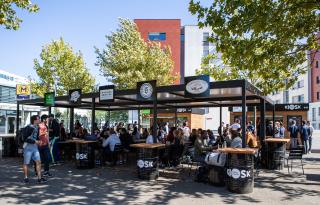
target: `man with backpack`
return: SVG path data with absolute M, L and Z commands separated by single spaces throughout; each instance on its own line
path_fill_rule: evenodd
M 38 179 L 38 183 L 42 183 L 47 181 L 47 180 L 41 177 L 41 165 L 40 156 L 39 152 L 38 147 L 41 143 L 39 139 L 39 130 L 38 126 L 40 122 L 39 117 L 40 116 L 35 115 L 31 117 L 31 124 L 25 127 L 23 131 L 23 143 L 24 141 L 23 148 L 23 152 L 24 160 L 23 167 L 24 177 L 24 182 L 27 183 L 29 182 L 28 175 L 28 165 L 30 164 L 31 158 L 36 164 L 36 170 Z

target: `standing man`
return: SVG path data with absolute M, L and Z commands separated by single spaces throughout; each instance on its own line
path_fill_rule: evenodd
M 292 150 L 292 148 L 296 148 L 297 146 L 298 129 L 298 127 L 296 125 L 296 121 L 294 120 L 293 119 L 292 124 L 289 128 L 289 130 L 288 130 L 290 134 L 291 148 Z
M 24 162 L 23 166 L 24 178 L 24 182 L 27 183 L 29 182 L 28 175 L 28 166 L 30 163 L 31 159 L 35 162 L 36 166 L 36 170 L 38 179 L 38 183 L 42 183 L 47 181 L 47 180 L 41 177 L 41 165 L 40 156 L 38 148 L 38 146 L 41 142 L 39 141 L 38 130 L 38 126 L 40 122 L 39 117 L 40 116 L 35 115 L 31 117 L 31 124 L 24 128 L 23 135 L 24 142 L 23 149 Z
M 303 142 L 304 150 L 304 154 L 307 154 L 308 150 L 308 145 L 309 135 L 307 123 L 305 120 L 303 121 L 302 122 L 301 135 L 301 139 Z
M 225 129 L 224 122 L 221 122 L 221 124 L 218 128 L 218 132 L 219 136 L 222 136 L 224 132 Z
M 49 126 L 48 124 L 49 131 L 50 149 L 51 159 L 52 157 L 52 162 L 55 163 L 55 162 L 58 158 L 58 152 L 57 148 L 56 141 L 59 137 L 60 135 L 60 127 L 59 123 L 57 119 L 55 119 L 53 114 L 50 114 L 49 117 Z
M 311 121 L 307 121 L 308 128 L 309 134 L 309 148 L 308 153 L 311 153 L 312 145 L 312 137 L 314 129 L 310 122 Z

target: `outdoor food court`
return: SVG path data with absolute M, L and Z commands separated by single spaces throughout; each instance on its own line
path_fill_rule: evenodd
M 239 193 L 251 193 L 254 189 L 254 177 L 258 174 L 260 169 L 284 169 L 286 146 L 290 139 L 280 139 L 273 136 L 266 137 L 266 123 L 259 123 L 259 132 L 254 136 L 249 134 L 247 123 L 247 107 L 254 107 L 259 109 L 259 116 L 254 116 L 265 122 L 266 112 L 266 106 L 274 106 L 272 101 L 246 80 L 235 80 L 210 82 L 208 76 L 185 77 L 185 84 L 166 86 L 158 86 L 156 81 L 137 82 L 137 89 L 117 90 L 113 85 L 101 86 L 98 93 L 82 93 L 80 89 L 70 90 L 69 95 L 56 97 L 51 93 L 47 93 L 44 98 L 18 101 L 17 110 L 17 119 L 19 119 L 19 105 L 32 105 L 44 107 L 58 107 L 70 109 L 70 131 L 64 139 L 57 139 L 54 146 L 53 155 L 57 155 L 56 161 L 73 162 L 76 169 L 87 169 L 99 166 L 129 166 L 133 164 L 132 169 L 136 169 L 136 177 L 143 180 L 155 180 L 168 169 L 180 167 L 187 173 L 189 177 L 199 182 L 208 181 L 214 186 L 225 186 L 230 192 Z M 95 125 L 95 111 L 100 110 L 106 111 L 127 110 L 150 110 L 152 114 L 151 129 L 141 129 L 140 120 L 132 126 L 133 130 L 127 130 L 122 122 L 115 125 L 107 125 L 100 130 L 93 128 L 87 133 L 87 137 L 81 138 L 77 135 L 79 128 L 74 120 L 74 109 L 90 109 L 92 114 L 91 119 L 91 126 Z M 216 116 L 222 126 L 222 107 L 241 107 L 242 111 L 237 113 L 238 117 L 229 129 L 217 134 L 188 125 L 187 121 L 177 126 L 177 110 L 184 109 L 188 110 L 206 108 L 209 107 L 220 107 L 220 116 Z M 173 118 L 174 126 L 169 126 L 164 122 L 158 120 L 158 113 L 166 113 L 165 110 L 175 111 Z M 17 122 L 17 134 L 21 130 Z

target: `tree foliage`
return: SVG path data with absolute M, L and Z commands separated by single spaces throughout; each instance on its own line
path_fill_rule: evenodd
M 306 72 L 307 67 L 300 66 L 307 61 L 306 50 L 319 48 L 316 35 L 320 27 L 319 7 L 320 5 L 319 1 L 307 0 L 297 0 L 293 1 L 283 0 L 276 1 L 272 0 L 259 1 L 245 0 L 232 1 L 226 0 L 214 0 L 210 7 L 202 6 L 200 2 L 196 2 L 191 0 L 189 6 L 189 11 L 198 17 L 199 27 L 208 26 L 212 28 L 213 34 L 208 40 L 215 44 L 217 52 L 221 53 L 223 62 L 229 69 L 223 70 L 235 77 L 238 73 L 243 74 L 249 79 L 254 79 L 253 83 L 260 88 L 266 95 L 274 90 L 280 90 L 292 86 L 296 81 L 298 76 Z M 213 75 L 219 78 L 218 72 L 223 72 L 222 69 Z M 203 72 L 208 72 L 208 66 Z
M 84 62 L 81 52 L 75 53 L 74 52 L 71 46 L 64 42 L 65 41 L 61 38 L 58 40 L 53 41 L 49 44 L 44 46 L 40 54 L 41 62 L 35 58 L 34 63 L 34 68 L 36 72 L 40 79 L 39 81 L 32 81 L 32 92 L 42 97 L 46 92 L 54 91 L 54 87 L 55 79 L 58 79 L 57 86 L 57 95 L 66 95 L 70 89 L 81 89 L 84 93 L 92 91 L 94 87 L 95 79 L 89 72 Z
M 106 78 L 111 78 L 113 83 L 120 89 L 129 88 L 135 88 L 137 81 L 156 80 L 158 85 L 167 85 L 173 83 L 176 77 L 172 76 L 173 62 L 171 58 L 171 52 L 168 46 L 161 47 L 160 43 L 152 42 L 145 42 L 138 31 L 135 23 L 130 20 L 124 19 L 119 19 L 119 28 L 110 35 L 106 36 L 107 41 L 106 48 L 102 50 L 96 49 L 97 59 L 97 65 L 100 66 L 100 70 Z
M 16 13 L 15 9 L 17 8 L 26 10 L 31 13 L 35 13 L 39 10 L 38 6 L 36 4 L 32 4 L 30 0 L 0 0 L 0 25 L 4 26 L 7 30 L 8 29 L 18 30 L 22 21 L 21 19 L 16 16 Z

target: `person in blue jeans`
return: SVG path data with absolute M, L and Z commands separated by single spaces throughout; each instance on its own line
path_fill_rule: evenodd
M 304 151 L 305 155 L 308 151 L 308 147 L 309 133 L 307 124 L 305 120 L 303 122 L 302 120 L 302 125 L 300 133 L 301 135 L 301 140 L 303 141 Z
M 31 158 L 36 164 L 36 170 L 38 179 L 38 183 L 46 182 L 47 180 L 41 177 L 41 163 L 40 156 L 38 148 L 38 145 L 41 143 L 39 139 L 38 133 L 39 133 L 38 129 L 38 125 L 40 121 L 39 116 L 35 115 L 31 117 L 31 124 L 24 128 L 25 129 L 26 129 L 23 134 L 24 134 L 23 156 L 24 158 L 23 166 L 24 178 L 24 182 L 27 183 L 29 182 L 28 175 L 28 165 L 30 164 Z

